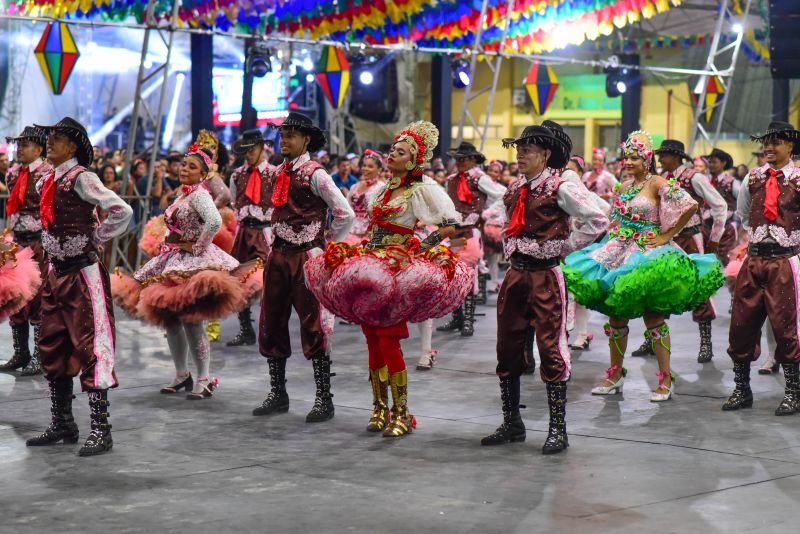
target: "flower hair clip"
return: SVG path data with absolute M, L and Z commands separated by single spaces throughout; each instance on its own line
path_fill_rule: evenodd
M 206 167 L 210 169 L 212 165 L 212 161 L 210 156 L 201 150 L 197 144 L 192 144 L 189 148 L 189 152 L 185 155 L 190 156 L 197 156 L 201 158 L 205 163 Z

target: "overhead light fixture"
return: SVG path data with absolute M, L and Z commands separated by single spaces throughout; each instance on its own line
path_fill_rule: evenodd
M 470 64 L 468 61 L 462 58 L 452 62 L 451 71 L 452 84 L 456 88 L 462 89 L 470 85 L 471 81 Z
M 741 34 L 743 31 L 743 25 L 740 23 L 734 23 L 731 28 L 733 32 L 737 34 Z
M 309 83 L 313 83 L 315 80 L 315 76 L 312 74 L 310 73 L 306 75 L 306 82 Z
M 248 51 L 247 69 L 254 77 L 261 78 L 272 71 L 271 52 L 269 48 L 265 43 L 258 42 L 251 45 Z
M 359 75 L 359 82 L 363 85 L 368 86 L 372 84 L 374 80 L 374 75 L 368 70 L 363 70 Z
M 303 67 L 305 71 L 310 72 L 314 70 L 314 65 L 310 57 L 305 57 L 303 61 Z

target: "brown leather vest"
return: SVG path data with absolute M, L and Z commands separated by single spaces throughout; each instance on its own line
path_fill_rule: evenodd
M 721 182 L 715 177 L 711 177 L 710 182 L 726 201 L 728 212 L 735 212 L 737 201 L 733 193 L 733 179 L 726 183 Z
M 74 187 L 79 175 L 87 170 L 83 166 L 77 165 L 67 172 L 56 184 L 54 198 L 54 221 L 46 232 L 50 237 L 58 240 L 58 247 L 67 257 L 71 257 L 96 251 L 92 241 L 98 222 L 96 214 L 96 206 L 81 199 L 75 191 Z M 45 248 L 50 253 L 52 249 L 45 244 Z M 43 236 L 43 241 L 48 241 L 49 237 Z M 56 257 L 55 253 L 50 255 Z
M 473 203 L 468 203 L 462 202 L 458 197 L 457 190 L 459 179 L 459 174 L 457 173 L 449 176 L 447 182 L 447 192 L 454 204 L 457 211 L 464 216 L 474 213 L 481 214 L 485 207 L 487 195 L 478 189 L 478 184 L 482 174 L 471 170 L 467 171 L 466 182 L 473 195 Z
M 562 182 L 559 176 L 552 176 L 532 190 L 529 190 L 525 203 L 525 223 L 524 228 L 516 238 L 521 239 L 530 239 L 542 244 L 548 241 L 569 239 L 569 215 L 558 206 L 557 199 L 557 192 Z M 512 215 L 522 188 L 529 186 L 520 180 L 508 188 L 503 200 L 509 220 Z M 518 182 L 524 185 L 517 186 Z
M 778 199 L 778 214 L 775 221 L 768 221 L 764 215 L 764 205 L 766 194 L 766 187 L 767 175 L 758 167 L 749 172 L 749 189 L 751 196 L 751 204 L 749 218 L 749 226 L 754 229 L 762 225 L 781 226 L 789 236 L 793 231 L 800 230 L 800 170 L 790 169 L 791 177 L 779 175 L 777 180 L 780 193 Z
M 307 242 L 320 246 L 324 246 L 324 231 L 327 223 L 328 207 L 324 200 L 313 193 L 310 184 L 311 177 L 316 170 L 324 168 L 319 163 L 312 161 L 304 162 L 297 170 L 290 169 L 288 172 L 291 178 L 288 194 L 288 200 L 283 206 L 275 207 L 272 216 L 272 227 L 282 224 L 291 226 L 293 232 L 300 233 L 311 224 L 319 223 L 319 229 L 314 237 Z M 271 189 L 281 170 L 281 166 L 275 172 L 270 181 Z M 280 236 L 280 230 L 276 229 L 276 235 Z
M 28 180 L 26 192 L 23 205 L 16 212 L 18 216 L 27 215 L 39 219 L 39 207 L 41 198 L 39 193 L 36 188 L 37 181 L 52 172 L 52 168 L 48 163 L 43 161 L 39 165 L 35 171 L 30 171 L 28 175 Z M 11 170 L 7 176 L 7 186 L 10 194 L 16 185 L 17 180 L 23 167 L 17 166 Z
M 252 205 L 254 203 L 245 195 L 250 175 L 250 167 L 245 165 L 236 169 L 232 176 L 232 180 L 235 185 L 236 196 L 233 200 L 235 211 L 248 205 Z M 261 201 L 260 205 L 265 211 L 272 207 L 271 199 L 272 191 L 272 182 L 269 171 L 269 166 L 265 171 L 261 172 Z

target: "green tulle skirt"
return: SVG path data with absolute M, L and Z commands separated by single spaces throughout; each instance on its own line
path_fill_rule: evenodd
M 578 303 L 609 316 L 632 319 L 643 316 L 647 312 L 657 314 L 680 314 L 694 309 L 707 300 L 725 283 L 719 260 L 712 254 L 688 254 L 670 244 L 643 252 L 634 244 L 624 245 L 606 240 L 575 252 L 567 256 L 563 268 L 568 290 L 573 293 Z M 619 266 L 609 271 L 596 257 Z

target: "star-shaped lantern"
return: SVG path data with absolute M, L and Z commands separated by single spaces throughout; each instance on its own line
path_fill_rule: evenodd
M 327 46 L 323 50 L 318 64 L 316 78 L 319 85 L 328 101 L 335 110 L 342 106 L 350 81 L 350 67 L 349 63 L 341 49 L 331 46 Z
M 58 96 L 62 93 L 80 55 L 73 37 L 66 23 L 48 23 L 34 52 L 35 56 L 46 79 L 50 85 L 54 94 Z
M 538 60 L 533 63 L 524 83 L 533 104 L 534 110 L 536 114 L 540 115 L 544 114 L 554 98 L 558 85 L 558 80 L 552 68 L 547 65 L 541 65 Z

